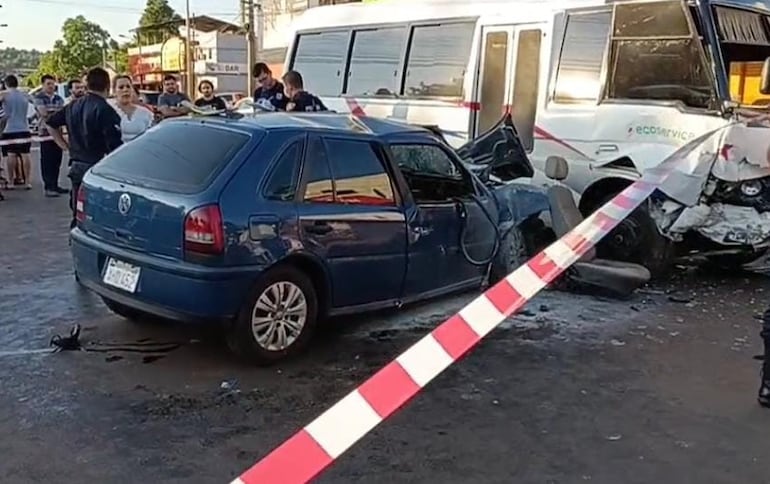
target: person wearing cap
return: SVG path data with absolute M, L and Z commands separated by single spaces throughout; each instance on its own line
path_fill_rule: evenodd
M 253 96 L 254 102 L 259 105 L 274 111 L 284 111 L 286 108 L 287 101 L 283 84 L 274 78 L 271 70 L 267 64 L 263 62 L 258 62 L 254 67 L 254 75 L 259 86 L 256 89 Z

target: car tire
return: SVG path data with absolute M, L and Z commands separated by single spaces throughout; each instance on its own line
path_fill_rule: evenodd
M 101 297 L 104 303 L 110 311 L 132 322 L 139 322 L 149 317 L 146 313 L 132 308 L 105 297 Z
M 318 302 L 315 288 L 311 280 L 305 273 L 291 266 L 278 266 L 266 272 L 255 285 L 235 320 L 227 331 L 227 343 L 231 350 L 240 358 L 253 364 L 265 366 L 301 353 L 309 344 L 318 322 Z
M 676 252 L 676 244 L 661 234 L 646 205 L 642 205 L 635 210 L 627 217 L 597 245 L 597 257 L 605 259 L 632 262 L 645 266 L 650 272 L 654 280 L 665 278 L 670 272 L 675 260 Z M 634 237 L 638 238 L 637 243 L 629 243 L 625 240 Z M 596 207 L 597 209 L 614 197 L 609 197 Z
M 528 252 L 521 226 L 513 226 L 504 234 L 490 270 L 490 283 L 494 284 L 506 277 L 520 266 L 527 262 L 530 255 Z

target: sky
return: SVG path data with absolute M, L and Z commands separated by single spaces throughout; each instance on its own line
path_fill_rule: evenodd
M 60 36 L 62 24 L 67 18 L 82 15 L 91 21 L 100 25 L 112 35 L 114 39 L 121 41 L 120 34 L 129 35 L 129 30 L 135 27 L 147 0 L 0 0 L 0 23 L 9 25 L 0 29 L 0 46 L 47 51 Z M 239 0 L 190 0 L 191 14 L 206 14 L 226 21 L 233 22 L 241 20 L 238 11 Z M 185 10 L 185 0 L 169 0 L 169 4 L 179 13 L 184 16 Z

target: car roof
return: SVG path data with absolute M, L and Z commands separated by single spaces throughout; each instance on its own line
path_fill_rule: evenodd
M 426 129 L 399 121 L 326 112 L 322 113 L 294 113 L 280 112 L 278 113 L 268 113 L 246 114 L 239 118 L 229 118 L 222 116 L 205 116 L 177 119 L 182 120 L 216 124 L 222 124 L 228 127 L 244 131 L 308 130 L 319 131 L 327 131 L 331 133 L 380 137 L 387 137 L 400 134 L 424 134 L 433 135 Z

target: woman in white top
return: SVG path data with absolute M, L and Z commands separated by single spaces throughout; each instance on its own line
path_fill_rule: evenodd
M 119 76 L 114 79 L 113 89 L 115 97 L 112 104 L 121 118 L 121 123 L 122 141 L 125 143 L 134 139 L 146 131 L 153 124 L 153 115 L 151 111 L 137 102 L 137 96 L 133 86 L 132 79 L 128 76 Z

